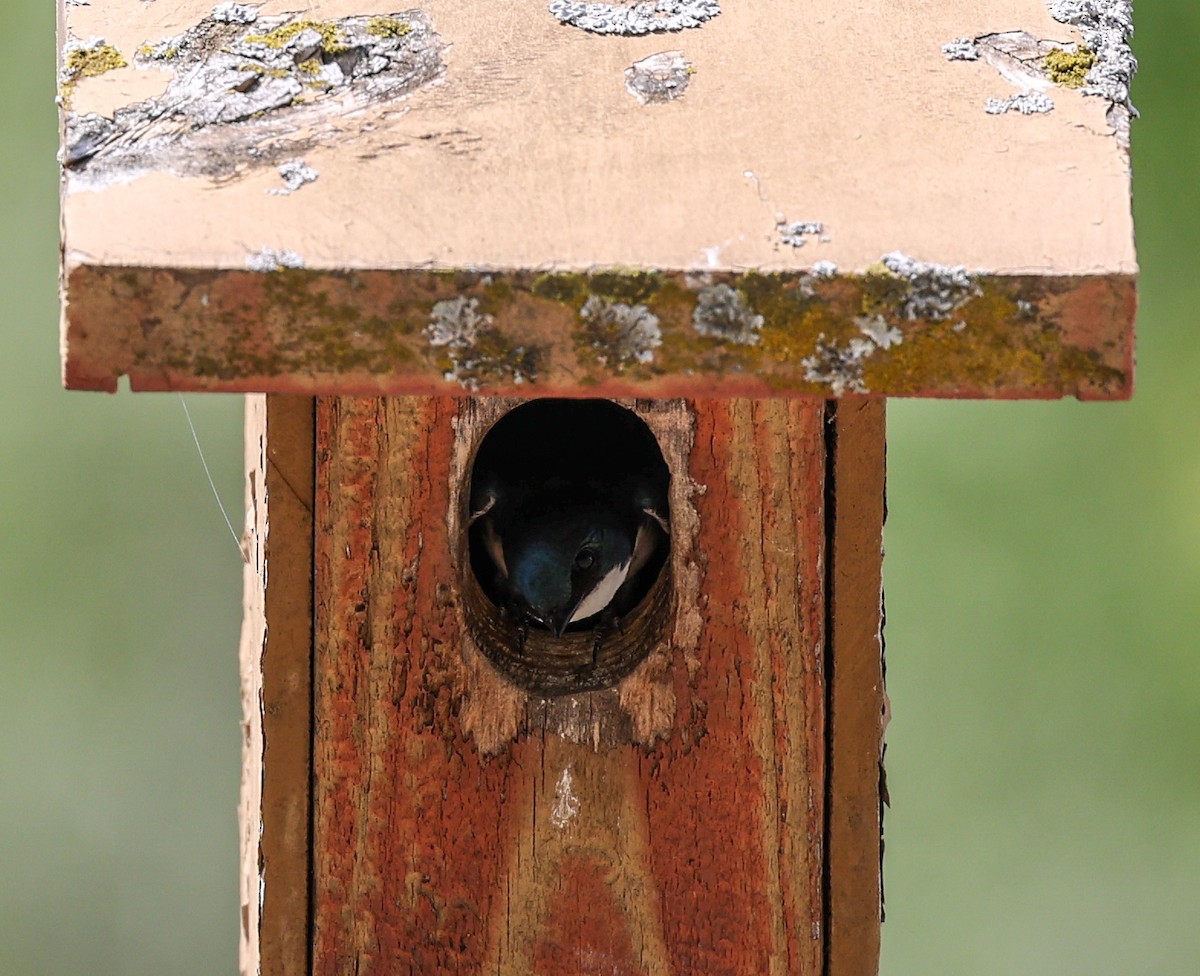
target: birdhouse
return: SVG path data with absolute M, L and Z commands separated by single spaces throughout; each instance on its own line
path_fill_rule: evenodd
M 247 975 L 673 973 L 855 976 L 877 970 L 881 912 L 883 688 L 881 581 L 885 399 L 890 396 L 1119 399 L 1131 394 L 1136 271 L 1129 203 L 1129 4 L 1124 0 L 876 5 L 727 0 L 585 3 L 562 0 L 433 0 L 402 10 L 371 0 L 59 3 L 65 381 L 74 390 L 233 391 L 247 396 L 246 608 L 243 639 L 242 968 Z

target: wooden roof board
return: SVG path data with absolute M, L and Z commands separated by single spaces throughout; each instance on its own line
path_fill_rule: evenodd
M 430 0 L 411 10 L 372 0 L 236 5 L 181 0 L 170 5 L 111 0 L 63 8 L 65 380 L 70 387 L 113 390 L 121 374 L 136 388 L 389 393 L 455 391 L 662 395 L 694 393 L 1125 397 L 1131 388 L 1135 268 L 1125 138 L 1108 120 L 1111 99 L 1053 85 L 1041 61 L 989 40 L 976 61 L 949 60 L 944 43 L 1016 30 L 1069 51 L 1089 27 L 1056 22 L 1043 0 L 833 5 L 812 0 L 678 0 L 657 16 L 717 14 L 686 30 L 638 35 L 599 34 L 562 21 L 544 0 Z M 988 101 L 1040 89 L 1055 105 L 1048 113 L 987 113 Z M 393 56 L 396 73 L 353 78 L 363 62 Z M 615 24 L 645 17 L 629 5 L 608 4 Z M 79 69 L 89 51 L 103 51 L 96 76 Z

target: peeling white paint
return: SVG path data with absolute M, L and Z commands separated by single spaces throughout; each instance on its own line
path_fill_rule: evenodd
M 556 786 L 555 793 L 555 802 L 550 814 L 551 823 L 560 829 L 565 829 L 572 819 L 579 815 L 581 807 L 580 801 L 573 791 L 573 781 L 570 764 L 563 769 Z
M 691 63 L 685 59 L 682 52 L 677 50 L 657 53 L 634 63 L 625 70 L 626 90 L 643 105 L 663 104 L 681 97 L 686 91 L 693 71 Z

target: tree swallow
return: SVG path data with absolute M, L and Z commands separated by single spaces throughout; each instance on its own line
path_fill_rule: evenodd
M 608 401 L 541 400 L 515 409 L 493 428 L 482 445 L 473 470 L 470 521 L 473 567 L 486 593 L 513 616 L 522 643 L 528 626 L 542 627 L 560 638 L 569 628 L 594 630 L 594 656 L 608 628 L 635 607 L 651 586 L 666 558 L 669 539 L 666 467 L 653 436 L 637 416 Z

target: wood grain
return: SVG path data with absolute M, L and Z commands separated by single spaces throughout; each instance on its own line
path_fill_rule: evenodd
M 247 398 L 245 436 L 247 474 L 247 523 L 244 544 L 245 609 L 241 644 L 244 756 L 240 818 L 242 862 L 240 968 L 245 976 L 286 976 L 309 971 L 309 932 L 312 613 L 314 422 L 314 400 L 305 397 L 253 396 Z
M 827 850 L 827 888 L 829 923 L 826 976 L 862 976 L 878 972 L 882 913 L 882 863 L 883 739 L 887 716 L 887 699 L 884 691 L 881 564 L 885 507 L 885 410 L 883 402 L 854 398 L 838 403 L 831 416 L 829 477 L 830 691 Z
M 821 401 L 696 401 L 672 407 L 689 415 L 695 444 L 675 480 L 696 486 L 694 603 L 699 626 L 692 654 L 670 642 L 661 678 L 671 695 L 638 691 L 639 668 L 615 690 L 542 701 L 522 696 L 515 736 L 488 755 L 464 721 L 482 707 L 471 699 L 484 668 L 462 636 L 447 511 L 459 501 L 450 479 L 460 401 L 448 399 L 321 399 L 318 406 L 314 779 L 313 973 L 540 973 L 819 973 L 822 965 L 822 860 L 825 768 L 823 514 L 825 465 Z M 598 740 L 572 734 L 571 715 L 616 709 L 627 717 Z M 666 713 L 666 733 L 646 746 L 633 741 L 639 724 L 659 722 Z

